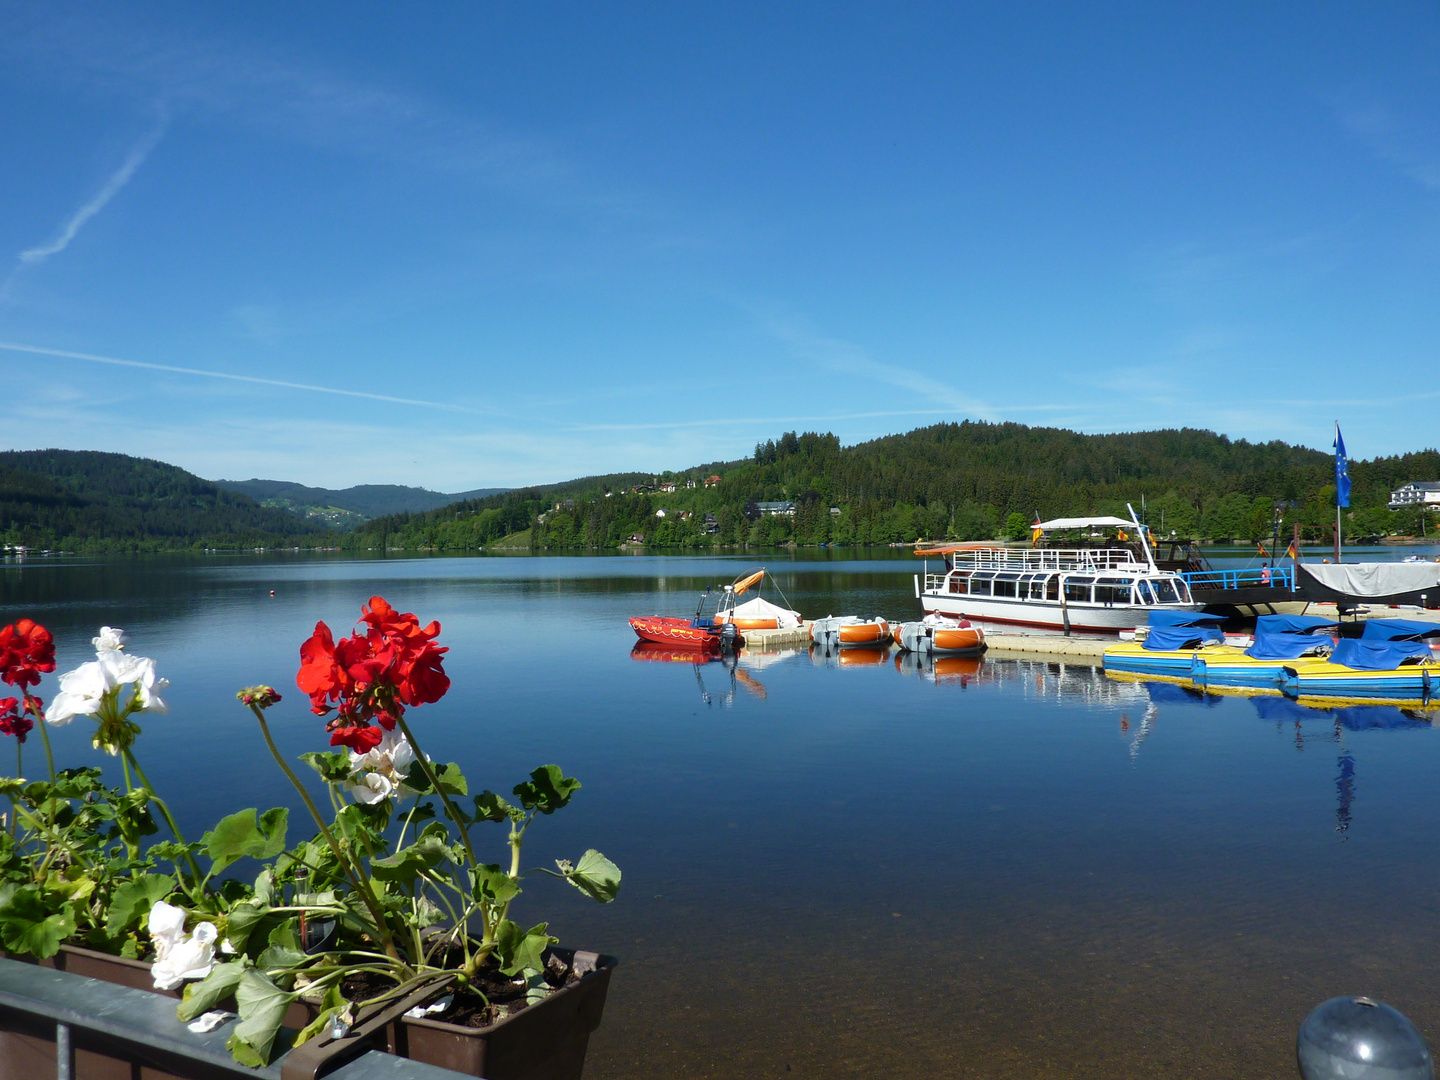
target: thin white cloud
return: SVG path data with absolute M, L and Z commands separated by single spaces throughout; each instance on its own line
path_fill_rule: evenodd
M 23 251 L 19 256 L 20 263 L 33 266 L 65 250 L 84 225 L 104 208 L 129 181 L 157 145 L 164 134 L 165 124 L 163 119 L 153 131 L 141 140 L 131 151 L 121 166 L 112 174 L 98 193 L 78 209 L 64 222 L 55 238 L 48 243 Z
M 1440 139 L 1399 118 L 1383 106 L 1373 103 L 1345 102 L 1336 107 L 1340 122 L 1345 128 L 1368 144 L 1377 156 L 1399 167 L 1402 173 L 1427 190 L 1440 191 Z
M 982 419 L 995 419 L 995 410 L 987 404 L 962 393 L 942 382 L 908 368 L 876 362 L 861 346 L 818 333 L 802 319 L 790 317 L 767 320 L 766 328 L 772 335 L 788 345 L 799 355 L 834 371 L 859 376 L 916 393 L 951 413 L 967 414 Z
M 493 411 L 473 408 L 457 404 L 399 397 L 368 392 L 205 370 L 131 360 L 0 341 L 0 349 L 36 355 L 78 360 L 102 364 L 253 384 L 281 388 L 328 394 L 481 415 L 485 415 Z

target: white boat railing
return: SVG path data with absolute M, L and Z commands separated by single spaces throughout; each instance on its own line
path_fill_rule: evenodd
M 1025 549 L 994 548 L 954 552 L 954 567 L 961 570 L 986 570 L 1031 571 L 1049 570 L 1080 571 L 1124 570 L 1135 574 L 1148 569 L 1128 549 L 1112 548 L 1057 549 L 1049 548 Z

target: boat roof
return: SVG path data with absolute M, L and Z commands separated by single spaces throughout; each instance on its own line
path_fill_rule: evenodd
M 1069 530 L 1102 527 L 1135 527 L 1135 523 L 1129 520 L 1111 516 L 1104 517 L 1060 518 L 1035 524 L 1032 528 L 1046 531 Z
M 1003 545 L 998 545 L 992 542 L 961 542 L 934 546 L 927 548 L 916 548 L 914 552 L 915 556 L 927 556 L 946 555 L 961 551 L 1006 550 Z

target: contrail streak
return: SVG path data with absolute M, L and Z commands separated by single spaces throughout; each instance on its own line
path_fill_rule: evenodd
M 76 211 L 63 225 L 58 236 L 49 243 L 22 252 L 19 256 L 21 264 L 34 265 L 65 249 L 88 220 L 93 217 L 125 186 L 158 143 L 166 128 L 163 122 L 133 149 L 119 169 L 112 175 L 98 194 Z
M 415 399 L 409 399 L 386 395 L 213 371 L 137 361 L 0 341 L 0 349 L 30 354 L 80 360 L 108 365 L 227 380 L 260 385 L 335 395 L 484 415 L 487 411 L 454 404 Z

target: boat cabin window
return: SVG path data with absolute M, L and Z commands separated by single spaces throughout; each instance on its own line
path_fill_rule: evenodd
M 991 582 L 992 574 L 984 573 L 976 573 L 971 575 L 969 583 L 969 591 L 971 595 L 986 596 L 991 595 Z
M 1110 605 L 1117 604 L 1128 605 L 1131 601 L 1131 587 L 1134 579 L 1128 578 L 1103 578 L 1097 580 L 1095 586 L 1095 602 Z
M 1066 601 L 1090 602 L 1092 598 L 1092 578 L 1084 577 L 1068 578 L 1064 585 Z
M 1154 605 L 1156 602 L 1154 594 L 1148 581 L 1143 579 L 1137 582 L 1135 591 L 1138 604 L 1145 605 Z
M 1188 602 L 1188 597 L 1183 601 L 1176 587 L 1176 583 L 1171 579 L 1155 579 L 1150 582 L 1156 593 L 1159 604 Z
M 953 574 L 949 580 L 949 593 L 962 594 L 967 593 L 968 589 L 968 579 L 966 575 L 960 574 Z
M 993 595 L 999 597 L 1007 597 L 1014 598 L 1017 594 L 1017 583 L 1020 575 L 1015 573 L 1000 573 L 995 575 L 993 586 Z

